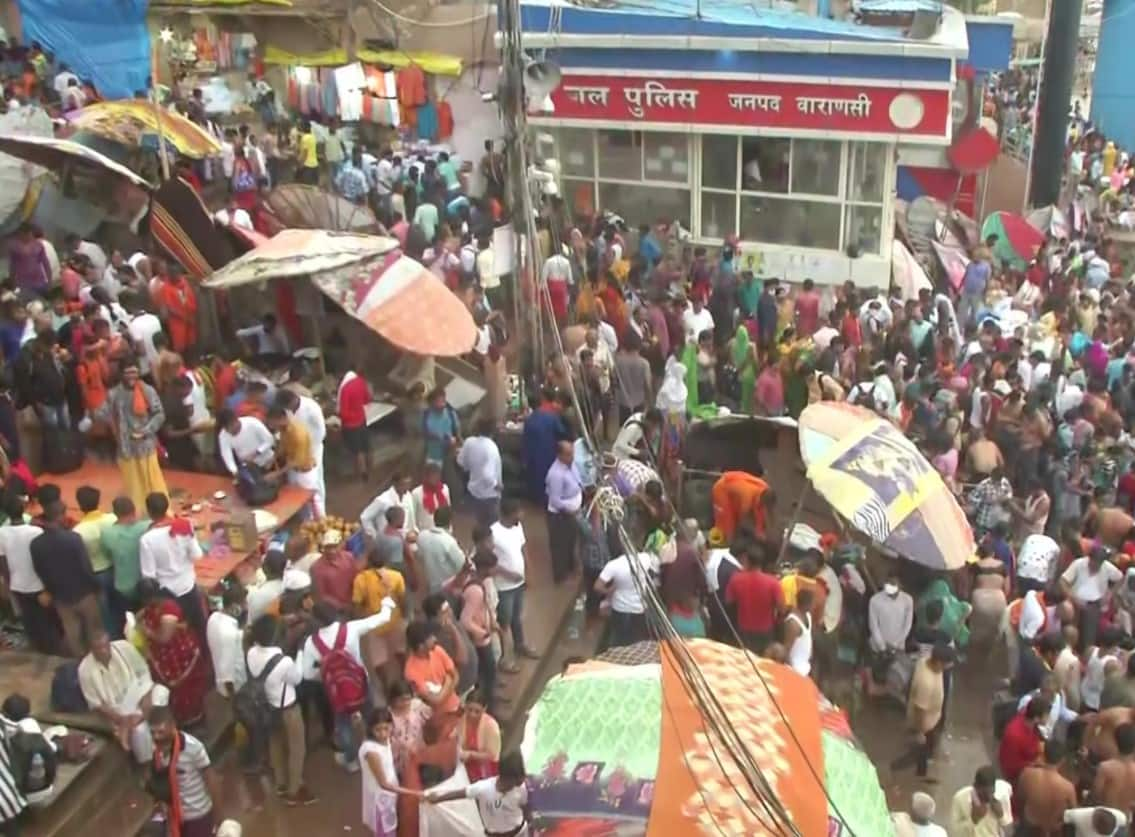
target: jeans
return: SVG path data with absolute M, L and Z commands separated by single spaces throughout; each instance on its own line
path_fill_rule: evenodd
M 521 584 L 520 586 L 511 590 L 499 591 L 499 598 L 497 610 L 497 618 L 500 625 L 510 630 L 513 641 L 513 651 L 514 657 L 520 649 L 526 648 L 523 629 L 523 612 L 525 585 Z
M 477 523 L 483 526 L 488 527 L 499 520 L 500 497 L 479 498 L 468 493 L 467 502 Z
M 335 740 L 335 720 L 328 701 L 321 681 L 311 680 L 304 680 L 297 687 L 297 698 L 300 705 L 306 729 L 313 713 L 318 716 L 323 733 L 326 740 Z

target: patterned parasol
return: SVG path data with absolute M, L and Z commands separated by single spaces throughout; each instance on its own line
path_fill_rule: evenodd
M 368 207 L 358 205 L 340 196 L 311 185 L 301 184 L 287 184 L 273 189 L 266 199 L 266 220 L 269 226 L 277 226 L 276 232 L 286 228 L 315 229 L 378 235 L 386 235 L 385 230 Z
M 693 837 L 727 834 L 771 835 L 785 833 L 767 818 L 736 762 L 707 723 L 682 682 L 679 667 L 668 645 L 651 655 L 641 642 L 628 657 L 614 654 L 569 668 L 565 676 L 551 680 L 530 714 L 523 745 L 536 830 L 549 835 L 683 834 Z M 803 837 L 845 837 L 850 834 L 892 837 L 893 831 L 875 768 L 853 737 L 844 714 L 825 699 L 813 682 L 780 664 L 750 656 L 743 650 L 707 640 L 689 640 L 688 649 L 712 692 L 782 805 Z
M 144 100 L 121 100 L 95 103 L 67 115 L 67 119 L 75 130 L 89 132 L 129 147 L 140 147 L 155 140 L 159 131 L 157 114 L 152 103 Z M 163 109 L 161 113 L 161 132 L 167 142 L 173 145 L 179 153 L 191 158 L 198 159 L 221 153 L 221 145 L 217 139 L 187 118 Z
M 799 442 L 809 481 L 837 512 L 861 532 L 900 555 L 935 570 L 960 568 L 974 553 L 974 536 L 965 515 L 939 474 L 909 439 L 893 424 L 866 409 L 840 402 L 820 402 L 807 407 L 799 418 Z
M 477 338 L 477 329 L 469 311 L 461 300 L 435 275 L 415 260 L 403 256 L 387 264 L 373 267 L 355 279 L 352 295 L 336 295 L 333 288 L 317 278 L 316 283 L 350 313 L 401 349 L 420 355 L 457 356 L 472 350 Z
M 983 241 L 996 234 L 997 239 L 993 249 L 1002 262 L 1018 269 L 1023 269 L 1035 258 L 1038 251 L 1045 241 L 1045 234 L 1017 214 L 1001 211 L 990 214 L 982 224 L 981 235 Z

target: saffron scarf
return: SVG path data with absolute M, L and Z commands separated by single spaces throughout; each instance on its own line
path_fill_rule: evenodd
M 132 400 L 132 411 L 135 417 L 146 417 L 149 413 L 149 402 L 142 381 L 138 380 L 133 387 Z
M 180 732 L 174 735 L 170 756 L 168 764 L 162 764 L 163 759 L 159 751 L 154 754 L 154 766 L 155 772 L 163 771 L 167 773 L 169 788 L 169 809 L 167 823 L 167 837 L 181 837 L 182 829 L 182 810 L 177 771 L 177 764 L 182 747 L 182 737 Z

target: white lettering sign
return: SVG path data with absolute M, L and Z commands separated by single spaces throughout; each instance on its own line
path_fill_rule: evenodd
M 799 113 L 807 115 L 819 114 L 829 116 L 837 114 L 859 118 L 869 117 L 872 101 L 866 93 L 862 93 L 856 98 L 798 97 L 795 104 Z
M 780 95 L 742 94 L 729 94 L 728 99 L 730 106 L 736 110 L 743 110 L 771 112 L 779 113 L 782 99 Z
M 565 86 L 564 90 L 569 99 L 580 104 L 607 107 L 610 87 Z
M 636 118 L 644 118 L 645 108 L 656 107 L 679 107 L 685 109 L 695 109 L 699 92 L 693 89 L 668 89 L 662 83 L 655 81 L 648 81 L 641 87 L 624 89 L 624 97 L 630 114 Z

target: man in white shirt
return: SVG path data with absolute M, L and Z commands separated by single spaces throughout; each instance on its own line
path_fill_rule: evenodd
M 625 554 L 613 559 L 606 564 L 595 582 L 594 589 L 600 596 L 609 596 L 610 602 L 607 647 L 627 646 L 649 638 L 644 605 L 638 584 L 653 584 L 658 570 L 656 557 L 647 552 L 639 552 L 635 558 L 635 563 Z
M 61 63 L 59 66 L 59 71 L 55 76 L 53 82 L 53 87 L 58 95 L 61 97 L 73 79 L 76 84 L 80 83 L 78 76 L 72 72 L 67 64 Z
M 8 570 L 8 587 L 19 608 L 22 623 L 30 641 L 37 651 L 47 654 L 58 653 L 60 637 L 51 607 L 42 605 L 41 599 L 45 599 L 44 586 L 33 566 L 30 549 L 30 543 L 44 531 L 41 527 L 24 523 L 24 504 L 17 497 L 8 501 L 5 511 L 12 522 L 0 527 L 0 554 Z
M 111 641 L 106 632 L 98 632 L 90 640 L 90 653 L 80 661 L 78 669 L 79 687 L 91 710 L 107 719 L 124 749 L 129 749 L 139 763 L 146 763 L 152 753 L 152 743 L 148 726 L 144 719 L 149 709 L 154 687 L 147 662 L 128 640 Z
M 278 619 L 264 615 L 250 624 L 252 644 L 245 657 L 249 676 L 262 684 L 268 705 L 279 710 L 277 722 L 271 733 L 270 758 L 276 786 L 282 793 L 285 804 L 291 807 L 310 805 L 319 800 L 304 786 L 303 775 L 306 752 L 304 720 L 297 700 L 296 688 L 303 680 L 303 650 L 293 660 L 276 645 L 279 628 Z
M 226 408 L 219 411 L 216 424 L 221 428 L 218 437 L 218 447 L 222 461 L 231 475 L 236 478 L 241 464 L 251 463 L 263 468 L 271 467 L 274 460 L 275 439 L 263 422 L 253 416 L 238 417 L 231 409 Z
M 1128 825 L 1128 815 L 1114 808 L 1102 807 L 1090 808 L 1086 807 L 1067 810 L 1064 814 L 1064 823 L 1075 828 L 1076 837 L 1113 837 L 1127 832 L 1120 831 Z
M 154 314 L 147 312 L 140 307 L 132 306 L 131 317 L 128 327 L 129 336 L 138 352 L 138 359 L 139 371 L 141 375 L 147 375 L 151 373 L 158 359 L 159 352 L 155 346 L 153 340 L 156 335 L 162 332 L 162 325 L 160 319 Z
M 440 794 L 435 792 L 426 794 L 426 801 L 431 804 L 438 804 L 461 799 L 469 799 L 476 802 L 480 819 L 486 835 L 514 835 L 518 837 L 527 837 L 530 815 L 525 766 L 520 752 L 514 751 L 504 755 L 500 760 L 497 776 L 478 781 L 460 789 Z
M 962 788 L 953 797 L 950 809 L 950 837 L 997 837 L 1002 834 L 1014 823 L 1011 804 L 1012 788 L 1009 783 L 996 778 L 996 771 L 991 765 L 977 769 L 973 785 Z
M 340 631 L 344 637 L 343 648 L 355 663 L 366 673 L 368 668 L 360 652 L 360 637 L 377 629 L 388 623 L 396 607 L 394 600 L 386 596 L 380 610 L 371 616 L 350 621 L 342 621 L 334 607 L 327 602 L 317 602 L 313 609 L 313 616 L 321 627 L 305 641 L 300 659 L 303 680 L 308 681 L 322 681 L 321 661 L 324 655 L 320 650 L 320 644 L 330 652 L 336 649 Z M 337 714 L 334 719 L 335 761 L 349 772 L 358 772 L 359 766 L 356 757 L 361 742 L 356 738 L 350 714 Z
M 1052 740 L 1059 724 L 1067 725 L 1079 718 L 1078 713 L 1069 708 L 1059 680 L 1055 674 L 1049 674 L 1042 683 L 1040 688 L 1022 696 L 1018 703 L 1018 712 L 1023 712 L 1033 699 L 1039 695 L 1049 702 L 1051 707 L 1049 714 L 1041 728 L 1045 740 Z
M 247 598 L 247 621 L 250 625 L 276 606 L 284 592 L 284 577 L 286 573 L 299 573 L 303 571 L 287 569 L 287 561 L 285 553 L 278 548 L 269 550 L 264 557 L 261 568 L 265 578 L 264 582 L 250 589 Z M 310 577 L 306 572 L 301 574 L 308 577 L 310 585 Z
M 494 426 L 492 422 L 486 419 L 478 422 L 471 436 L 464 440 L 457 454 L 456 463 L 469 474 L 467 487 L 476 522 L 484 526 L 490 526 L 498 520 L 500 513 L 500 504 L 503 486 L 501 457 L 498 446 L 492 437 Z
M 251 218 L 248 212 L 236 204 L 235 199 L 230 198 L 226 206 L 214 213 L 214 220 L 222 226 L 234 226 L 249 230 L 254 230 L 254 226 Z
M 254 343 L 256 354 L 263 356 L 270 355 L 291 357 L 290 341 L 284 329 L 279 323 L 275 315 L 267 312 L 261 319 L 260 324 L 236 330 L 236 335 L 241 339 Z
M 1095 545 L 1088 556 L 1075 559 L 1060 577 L 1062 587 L 1076 605 L 1079 619 L 1082 647 L 1087 648 L 1095 645 L 1102 603 L 1111 590 L 1121 581 L 1124 574 L 1109 560 L 1114 553 L 1108 546 Z
M 401 506 L 405 513 L 403 528 L 403 535 L 416 532 L 418 528 L 415 517 L 415 508 L 412 491 L 412 482 L 409 476 L 395 473 L 391 486 L 372 500 L 360 515 L 360 524 L 367 535 L 372 538 L 376 538 L 386 526 L 385 514 L 388 509 L 396 505 Z
M 226 698 L 232 698 L 248 678 L 243 647 L 243 631 L 240 621 L 245 610 L 246 590 L 242 585 L 236 584 L 225 589 L 221 610 L 214 611 L 209 617 L 207 625 L 207 643 L 214 670 L 217 691 Z
M 192 523 L 186 518 L 172 518 L 168 516 L 169 500 L 165 494 L 155 492 L 146 497 L 147 513 L 151 520 L 151 528 L 142 535 L 139 544 L 139 564 L 142 578 L 155 580 L 159 587 L 177 600 L 187 620 L 203 641 L 206 637 L 206 614 L 196 584 L 194 564 L 204 553 L 194 534 Z
M 1017 564 L 1018 588 L 1025 591 L 1032 590 L 1043 591 L 1052 579 L 1055 567 L 1060 554 L 1060 546 L 1054 539 L 1042 534 L 1032 534 L 1026 537 L 1020 548 Z
M 521 522 L 519 504 L 509 497 L 501 501 L 501 519 L 490 527 L 497 564 L 493 582 L 499 594 L 497 609 L 497 623 L 512 633 L 513 662 L 507 663 L 501 662 L 498 667 L 501 672 L 510 673 L 518 670 L 518 660 L 521 656 L 537 660 L 540 656 L 527 646 L 524 638 L 523 617 L 524 597 L 526 586 L 526 536 Z
M 715 324 L 711 313 L 704 306 L 700 297 L 695 296 L 686 307 L 682 315 L 682 321 L 686 344 L 696 343 L 700 334 L 705 331 L 713 331 Z

